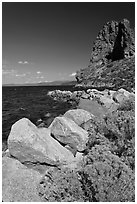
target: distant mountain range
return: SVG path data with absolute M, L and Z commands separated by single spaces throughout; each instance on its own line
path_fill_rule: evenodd
M 18 84 L 4 84 L 1 86 L 70 86 L 68 85 L 72 86 L 70 85 L 76 85 L 77 83 L 77 81 L 54 81 L 50 82 L 46 82 L 36 83 L 32 83 Z

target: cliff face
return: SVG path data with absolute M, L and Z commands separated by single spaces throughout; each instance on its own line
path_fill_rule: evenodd
M 90 62 L 88 67 L 79 71 L 77 71 L 76 78 L 79 86 L 85 86 L 104 87 L 102 86 L 117 88 L 126 88 L 127 85 L 129 90 L 134 87 L 134 77 L 135 61 L 134 57 L 135 53 L 135 40 L 134 31 L 130 28 L 130 24 L 128 20 L 125 19 L 120 22 L 112 21 L 105 24 L 102 29 L 99 33 L 94 43 L 91 54 Z

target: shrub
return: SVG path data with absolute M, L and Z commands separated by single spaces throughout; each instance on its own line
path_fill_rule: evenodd
M 48 171 L 48 172 L 45 176 L 41 182 L 39 186 L 39 194 L 43 199 L 44 201 L 49 202 L 56 202 L 54 201 L 63 202 L 69 202 L 80 201 L 84 201 L 82 188 L 80 187 L 82 186 L 79 180 L 78 181 L 78 177 L 77 173 L 69 169 L 65 168 L 66 169 L 56 169 Z
M 104 122 L 102 126 L 102 134 L 110 141 L 111 145 L 111 152 L 114 154 L 118 155 L 130 168 L 134 169 L 135 165 L 135 160 L 134 162 L 135 154 L 135 115 L 134 110 L 130 111 L 119 111 L 119 110 L 107 115 L 104 120 Z
M 89 132 L 89 140 L 87 144 L 87 153 L 95 144 L 100 145 L 104 144 L 104 147 L 109 149 L 113 154 L 115 154 L 121 158 L 123 162 L 129 166 L 132 170 L 135 168 L 135 121 L 135 115 L 134 110 L 126 111 L 120 111 L 120 110 L 107 114 L 104 118 L 104 120 L 97 118 L 92 119 L 88 121 L 84 124 L 81 126 Z
M 79 171 L 79 174 L 81 178 L 82 188 L 84 192 L 85 200 L 85 201 L 96 202 L 121 202 L 134 201 L 134 176 L 132 170 L 126 165 L 122 162 L 118 156 L 112 154 L 111 152 L 104 148 L 104 146 L 100 145 L 95 145 L 86 157 L 87 157 L 87 160 L 85 164 L 85 167 Z
M 122 111 L 126 111 L 135 110 L 135 101 L 132 99 L 127 99 L 129 100 L 125 100 L 123 103 L 119 105 L 118 110 Z

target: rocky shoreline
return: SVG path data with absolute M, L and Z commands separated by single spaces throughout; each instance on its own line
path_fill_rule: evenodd
M 8 149 L 3 154 L 2 162 L 3 180 L 3 193 L 2 197 L 4 202 L 135 202 L 135 87 L 135 46 L 134 31 L 130 28 L 129 21 L 125 19 L 119 22 L 113 21 L 107 23 L 99 33 L 94 44 L 91 55 L 90 63 L 88 67 L 77 72 L 76 77 L 79 86 L 82 90 L 72 92 L 56 90 L 48 92 L 48 95 L 55 100 L 70 103 L 74 107 L 65 113 L 54 118 L 49 127 L 45 128 L 41 120 L 36 127 L 28 118 L 23 118 L 15 123 L 12 127 L 8 139 Z M 94 86 L 98 89 L 89 88 Z M 108 89 L 103 89 L 103 87 L 108 87 Z
M 40 201 L 38 202 L 46 201 L 45 195 L 48 197 L 51 194 L 46 191 L 47 187 L 43 187 L 42 179 L 44 178 L 45 185 L 50 186 L 49 181 L 45 181 L 48 172 L 52 172 L 52 174 L 56 174 L 61 171 L 67 170 L 75 172 L 83 171 L 83 164 L 86 168 L 85 160 L 87 160 L 87 151 L 89 151 L 89 141 L 93 139 L 96 144 L 95 147 L 102 147 L 102 144 L 98 143 L 99 140 L 108 140 L 107 143 L 111 143 L 108 138 L 104 135 L 104 131 L 108 131 L 107 123 L 105 122 L 107 115 L 115 113 L 126 104 L 130 103 L 130 106 L 135 100 L 135 96 L 133 92 L 131 93 L 124 89 L 120 89 L 117 91 L 105 90 L 101 92 L 95 89 L 87 89 L 89 90 L 71 92 L 69 91 L 62 91 L 56 90 L 48 93 L 48 95 L 52 97 L 56 100 L 71 101 L 72 99 L 78 101 L 78 108 L 67 111 L 63 116 L 56 117 L 48 128 L 37 127 L 30 121 L 26 118 L 23 118 L 15 123 L 12 127 L 8 139 L 8 149 L 4 154 L 2 159 L 3 167 L 3 202 L 33 202 Z M 110 151 L 111 148 L 105 145 L 106 150 L 119 161 L 123 165 L 127 165 L 123 168 L 128 168 L 128 170 L 133 175 L 131 168 L 126 164 L 115 154 Z M 39 189 L 44 189 L 44 193 Z M 49 197 L 47 201 L 52 201 Z M 101 150 L 103 154 L 105 150 Z M 94 146 L 90 149 L 93 150 Z M 96 130 L 100 128 L 102 130 Z M 113 133 L 113 126 L 112 131 Z

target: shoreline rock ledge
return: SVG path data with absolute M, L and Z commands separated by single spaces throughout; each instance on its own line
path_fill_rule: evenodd
M 88 142 L 93 139 L 92 143 L 99 144 L 99 149 L 102 143 L 107 145 L 105 137 L 103 131 L 106 131 L 106 124 L 104 118 L 105 113 L 108 108 L 104 109 L 98 108 L 105 106 L 101 103 L 107 103 L 103 98 L 103 102 L 100 103 L 100 100 L 104 97 L 113 99 L 114 98 L 118 106 L 128 100 L 134 101 L 134 94 L 121 89 L 121 90 L 113 92 L 108 94 L 106 91 L 101 93 L 94 90 L 88 90 L 88 93 L 92 96 L 91 99 L 85 99 L 81 98 L 79 105 L 80 108 L 67 111 L 62 117 L 56 117 L 48 128 L 37 128 L 28 118 L 23 118 L 16 122 L 12 127 L 8 139 L 8 151 L 3 157 L 2 161 L 3 179 L 3 202 L 43 202 L 42 198 L 38 192 L 38 188 L 41 183 L 43 178 L 48 170 L 53 169 L 57 171 L 60 169 L 68 169 L 71 171 L 80 170 L 85 159 L 84 153 L 88 150 Z M 103 146 L 107 149 L 108 147 Z M 34 168 L 35 166 L 39 168 Z

